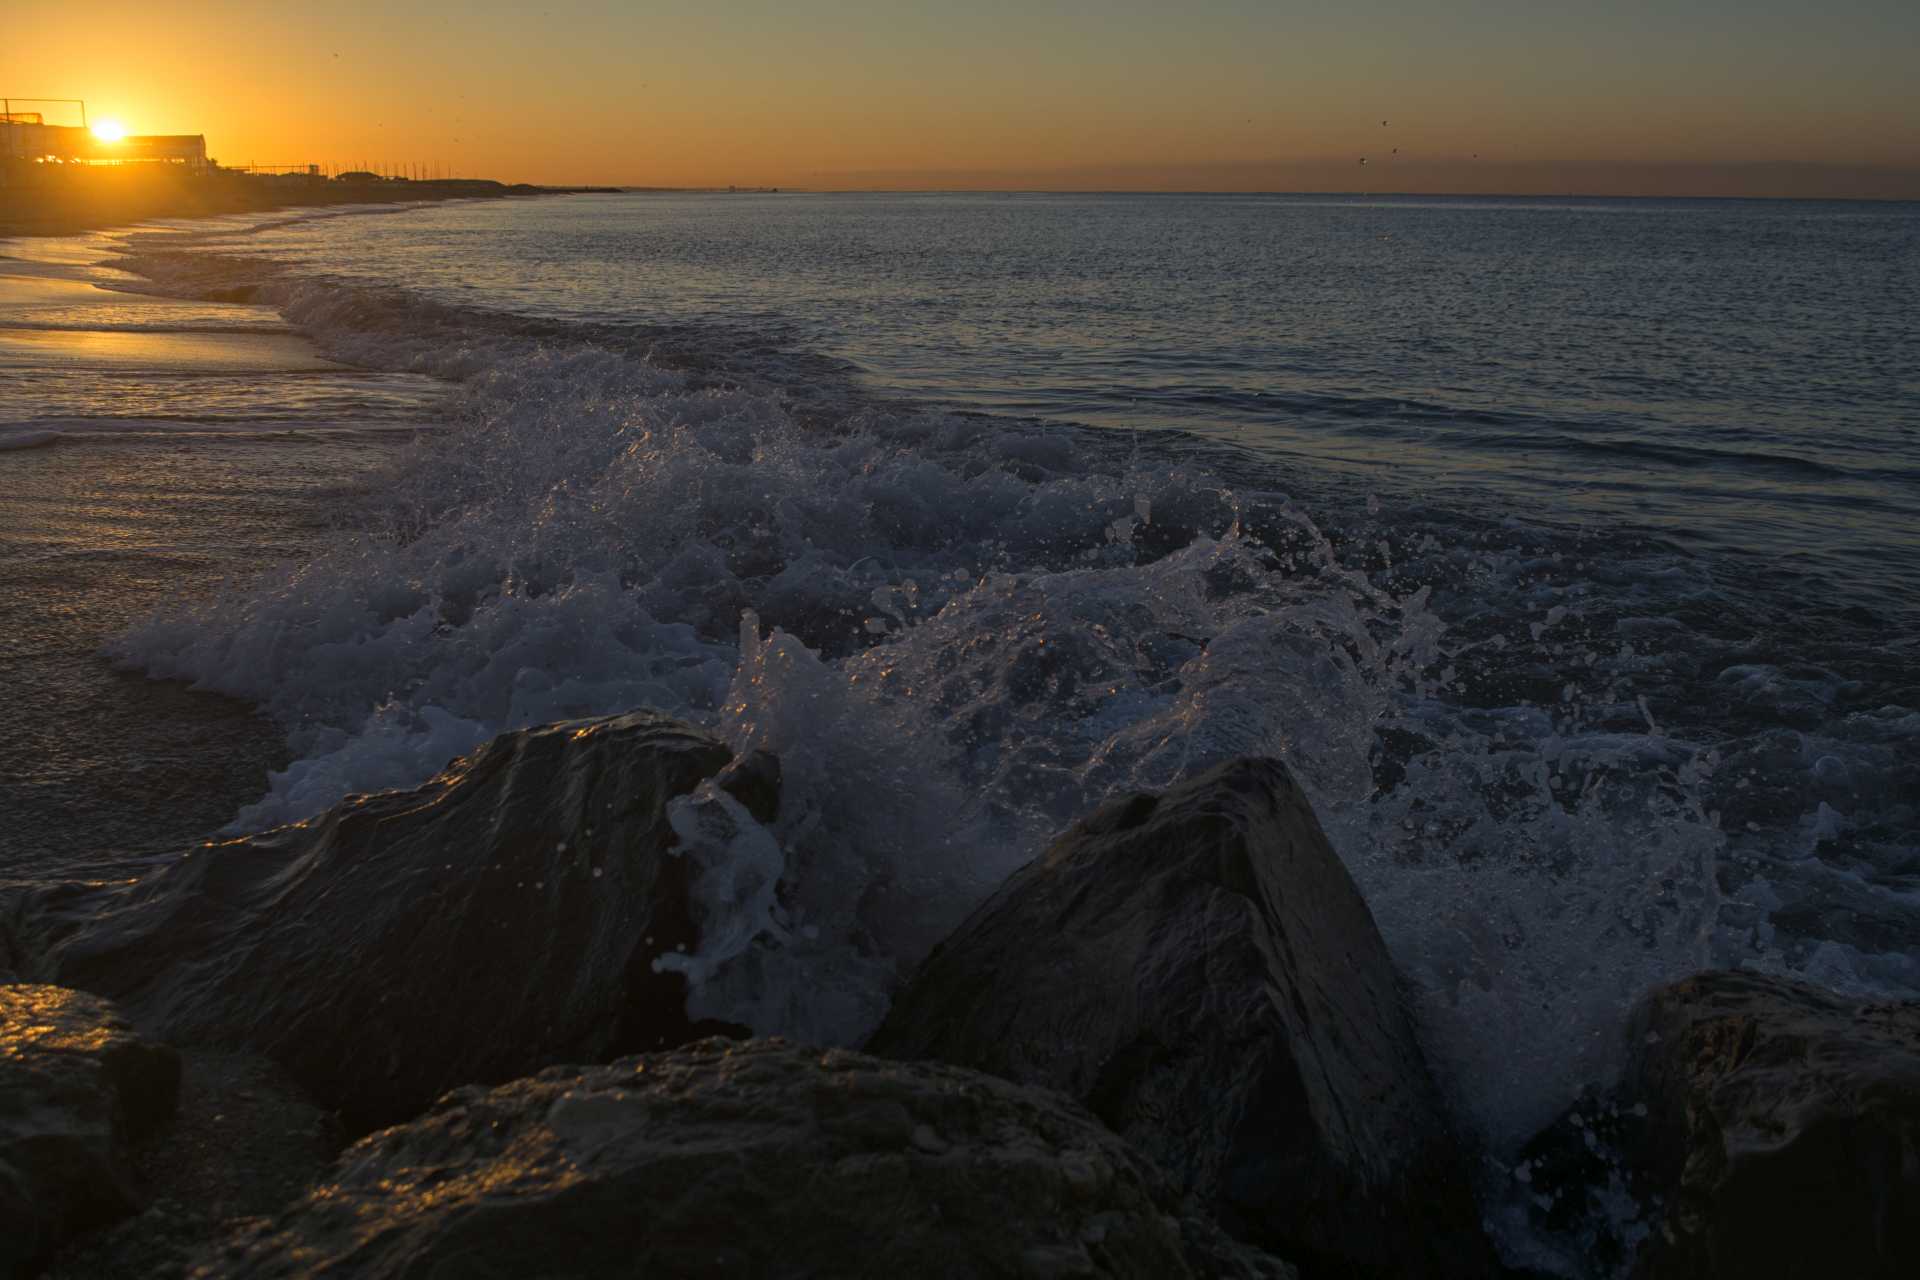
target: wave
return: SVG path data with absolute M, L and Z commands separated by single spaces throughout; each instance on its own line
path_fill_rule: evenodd
M 155 219 L 113 234 L 121 245 L 137 249 L 152 246 L 170 250 L 221 244 L 262 233 L 344 217 L 362 218 L 411 212 L 419 209 L 472 202 L 464 199 L 452 199 L 315 206 L 265 214 L 241 212 L 231 214 L 181 220 L 170 226 L 167 219 Z
M 1714 428 L 1712 434 L 1729 442 L 1721 446 L 1645 438 L 1647 433 L 1685 435 L 1686 424 L 1628 421 L 1609 415 L 1575 418 L 1425 399 L 1318 391 L 1262 389 L 1184 383 L 1156 385 L 1140 377 L 1137 360 L 1115 370 L 1118 389 L 1052 387 L 1017 395 L 968 389 L 968 395 L 1014 411 L 1116 424 L 1133 420 L 1145 409 L 1172 423 L 1188 420 L 1209 424 L 1224 420 L 1277 428 L 1289 435 L 1316 439 L 1321 453 L 1338 454 L 1342 442 L 1401 442 L 1423 450 L 1442 450 L 1455 461 L 1478 453 L 1488 466 L 1503 466 L 1515 456 L 1558 455 L 1583 469 L 1588 487 L 1637 488 L 1646 472 L 1658 472 L 1663 488 L 1690 483 L 1670 473 L 1711 471 L 1736 484 L 1742 476 L 1807 484 L 1907 484 L 1916 477 L 1912 469 L 1888 464 L 1888 450 L 1866 450 L 1857 465 L 1737 444 L 1743 433 Z M 1839 505 L 1855 505 L 1859 495 L 1851 491 L 1816 496 Z M 1592 473 L 1593 461 L 1609 464 L 1610 480 Z M 1833 456 L 1845 457 L 1845 447 L 1834 446 Z
M 12 450 L 43 447 L 55 444 L 65 438 L 65 433 L 51 429 L 36 429 L 31 428 L 20 430 L 0 429 L 0 450 Z
M 162 239 L 143 251 L 130 247 L 112 262 L 134 277 L 104 287 L 203 301 L 245 301 L 271 305 L 331 358 L 366 369 L 416 373 L 463 384 L 491 369 L 553 350 L 592 349 L 686 374 L 706 385 L 742 386 L 783 393 L 790 402 L 817 416 L 843 414 L 859 396 L 856 367 L 849 361 L 789 347 L 785 330 L 765 325 L 697 326 L 632 321 L 587 323 L 540 318 L 434 301 L 387 284 L 302 274 L 266 257 L 177 248 Z
M 1489 447 L 1512 449 L 1549 448 L 1571 453 L 1599 454 L 1616 459 L 1634 459 L 1687 468 L 1707 468 L 1770 473 L 1793 477 L 1833 478 L 1851 475 L 1850 469 L 1795 455 L 1753 450 L 1732 450 L 1611 437 L 1602 439 L 1583 438 L 1562 432 L 1546 436 L 1527 436 L 1483 441 Z
M 1695 797 L 1703 752 L 1649 733 L 1586 732 L 1569 716 L 1522 706 L 1476 721 L 1447 697 L 1475 656 L 1450 651 L 1427 587 L 1350 566 L 1312 518 L 1281 492 L 1245 490 L 1102 434 L 865 402 L 825 421 L 777 358 L 745 368 L 737 346 L 657 361 L 596 331 L 462 312 L 391 292 L 286 278 L 258 265 L 178 256 L 143 263 L 175 289 L 258 271 L 288 317 L 330 352 L 379 368 L 427 371 L 460 383 L 444 435 L 419 443 L 385 478 L 367 527 L 300 568 L 140 626 L 114 652 L 149 671 L 258 701 L 287 723 L 297 759 L 235 829 L 295 820 L 349 792 L 413 783 L 500 729 L 644 705 L 691 718 L 783 758 L 789 795 L 774 834 L 796 867 L 795 897 L 770 918 L 721 932 L 737 949 L 705 957 L 698 999 L 764 1031 L 851 1040 L 882 1010 L 891 980 L 1061 825 L 1113 793 L 1162 786 L 1234 754 L 1273 753 L 1295 766 L 1426 1000 L 1427 1018 L 1472 1091 L 1483 1131 L 1514 1141 L 1607 1064 L 1595 1034 L 1648 982 L 1704 963 L 1721 835 Z M 714 918 L 768 908 L 729 900 L 715 888 Z
M 418 782 L 499 730 L 648 705 L 782 757 L 783 805 L 768 839 L 713 835 L 690 808 L 679 815 L 705 920 L 691 1012 L 816 1041 L 854 1042 L 877 1020 L 898 977 L 1060 826 L 1119 792 L 1159 788 L 1239 753 L 1278 755 L 1296 770 L 1403 969 L 1437 1069 L 1493 1153 L 1511 1151 L 1587 1084 L 1613 1072 L 1624 1011 L 1648 985 L 1716 963 L 1790 967 L 1881 989 L 1920 989 L 1920 972 L 1862 936 L 1795 953 L 1752 906 L 1787 881 L 1751 856 L 1765 838 L 1798 863 L 1844 834 L 1811 797 L 1759 837 L 1746 830 L 1766 745 L 1707 724 L 1741 698 L 1771 727 L 1812 687 L 1754 671 L 1704 692 L 1697 677 L 1716 628 L 1735 626 L 1709 567 L 1658 541 L 1372 499 L 1363 510 L 1310 511 L 1264 472 L 1179 436 L 1140 437 L 902 405 L 864 394 L 846 363 L 781 347 L 767 335 L 642 324 L 571 324 L 442 305 L 393 289 L 301 275 L 262 259 L 152 248 L 127 260 L 157 292 L 253 289 L 331 356 L 366 368 L 426 373 L 453 384 L 437 432 L 410 445 L 382 476 L 358 526 L 306 563 L 152 618 L 111 646 L 120 661 L 260 703 L 286 726 L 295 759 L 233 830 L 297 820 L 346 794 Z M 1901 754 L 1920 737 L 1896 712 L 1842 742 L 1831 729 L 1845 696 L 1835 692 L 1797 748 L 1835 759 L 1856 787 L 1899 783 Z M 734 862 L 777 844 L 787 860 L 783 893 L 749 891 Z
M 1362 433 L 1430 442 L 1435 428 L 1444 428 L 1454 444 L 1495 453 L 1554 452 L 1689 469 L 1705 468 L 1815 479 L 1845 478 L 1857 473 L 1851 468 L 1794 454 L 1750 448 L 1725 448 L 1634 438 L 1620 424 L 1606 420 L 1579 420 L 1413 399 L 1300 392 L 1264 392 L 1184 387 L 1128 389 L 1128 399 L 1170 409 L 1228 410 L 1243 418 L 1334 419 L 1355 423 Z M 1873 474 L 1900 476 L 1875 467 Z

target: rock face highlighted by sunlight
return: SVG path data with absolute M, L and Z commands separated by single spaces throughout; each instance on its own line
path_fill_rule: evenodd
M 84 920 L 55 950 L 54 966 L 69 982 L 122 999 L 130 1012 L 178 1043 L 205 1043 L 265 1052 L 357 1130 L 407 1118 L 454 1085 L 510 1080 L 557 1061 L 601 1061 L 623 1052 L 681 1043 L 709 1030 L 686 1023 L 682 976 L 654 971 L 655 958 L 698 943 L 686 908 L 686 860 L 669 855 L 668 803 L 722 770 L 732 754 L 714 738 L 662 716 L 638 713 L 504 733 L 420 788 L 347 799 L 313 821 L 200 848 L 131 887 L 63 907 Z
M 1284 764 L 1243 757 L 1166 792 L 1115 801 L 1078 824 L 988 901 L 923 964 L 867 1047 L 889 1057 L 940 1059 L 1067 1091 L 1172 1174 L 1238 1236 L 1343 1274 L 1485 1275 L 1489 1262 L 1463 1165 L 1400 997 L 1395 974 L 1368 910 Z
M 66 1237 L 137 1210 L 141 1197 L 127 1162 L 126 1145 L 157 1130 L 174 1115 L 181 1065 L 173 1050 L 135 1033 L 109 1001 L 51 985 L 0 984 L 0 1277 L 24 1274 Z
M 886 1062 L 850 1052 L 709 1039 L 676 1051 L 626 1058 L 598 1068 L 556 1067 L 497 1089 L 459 1089 L 417 1121 L 370 1136 L 343 1154 L 332 1177 L 280 1217 L 228 1242 L 214 1273 L 233 1277 L 551 1274 L 559 1258 L 568 1277 L 693 1276 L 928 1276 L 1293 1278 L 1292 1268 L 1232 1241 L 1186 1208 L 1160 1172 L 1067 1099 L 953 1067 Z

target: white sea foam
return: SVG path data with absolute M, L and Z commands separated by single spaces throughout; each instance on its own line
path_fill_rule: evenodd
M 1061 825 L 1116 792 L 1162 786 L 1241 752 L 1281 755 L 1303 779 L 1413 983 L 1436 1058 L 1485 1136 L 1508 1146 L 1605 1068 L 1619 1009 L 1648 983 L 1703 963 L 1720 834 L 1693 798 L 1700 757 L 1656 735 L 1578 736 L 1547 713 L 1520 706 L 1473 718 L 1447 702 L 1448 644 L 1423 589 L 1400 596 L 1346 565 L 1311 519 L 1276 493 L 1239 493 L 1177 466 L 1135 462 L 1073 434 L 964 416 L 870 408 L 830 427 L 803 426 L 779 393 L 700 386 L 686 375 L 590 346 L 560 347 L 385 292 L 270 280 L 285 313 L 332 353 L 375 368 L 427 371 L 456 382 L 446 433 L 421 441 L 390 475 L 367 527 L 304 566 L 140 627 L 116 651 L 149 671 L 259 701 L 286 722 L 298 758 L 234 829 L 299 819 L 346 793 L 418 782 L 490 733 L 560 718 L 652 706 L 713 726 L 739 748 L 768 747 L 784 761 L 783 807 L 770 832 L 714 794 L 676 810 L 704 919 L 702 950 L 677 961 L 693 980 L 692 1012 L 803 1037 L 853 1043 L 874 1024 L 904 971 Z M 229 287 L 247 266 L 181 255 L 153 268 L 172 288 Z M 1374 768 L 1381 729 L 1415 729 L 1434 742 L 1383 789 Z M 1250 537 L 1243 518 L 1257 507 L 1267 538 Z
M 690 1012 L 811 1039 L 857 1043 L 923 953 L 1063 824 L 1121 790 L 1161 787 L 1241 752 L 1281 755 L 1300 775 L 1406 974 L 1431 1055 L 1466 1117 L 1494 1151 L 1510 1151 L 1585 1085 L 1614 1070 L 1621 1014 L 1648 985 L 1717 962 L 1793 967 L 1849 990 L 1920 985 L 1898 959 L 1837 938 L 1788 960 L 1766 917 L 1767 878 L 1744 875 L 1738 903 L 1720 899 L 1729 839 L 1717 810 L 1740 801 L 1725 765 L 1680 732 L 1660 680 L 1687 639 L 1662 604 L 1698 590 L 1685 560 L 1569 563 L 1511 518 L 1494 533 L 1394 532 L 1391 504 L 1369 504 L 1370 536 L 1337 543 L 1284 494 L 1227 484 L 1204 468 L 1116 448 L 1112 437 L 855 401 L 851 411 L 802 421 L 774 375 L 724 386 L 536 325 L 286 274 L 271 264 L 153 247 L 139 262 L 156 289 L 268 299 L 336 359 L 453 382 L 441 432 L 396 464 L 361 530 L 306 565 L 141 627 L 116 650 L 148 670 L 260 701 L 286 724 L 297 759 L 234 829 L 299 819 L 345 793 L 418 782 L 493 732 L 559 718 L 653 705 L 781 756 L 783 807 L 768 829 L 717 792 L 690 796 L 673 810 L 703 923 L 700 950 L 668 961 L 691 978 Z M 1800 860 L 1855 830 L 1847 796 L 1891 771 L 1915 733 L 1891 712 L 1844 744 L 1803 734 L 1782 748 L 1818 791 L 1779 836 Z M 1832 684 L 1748 663 L 1722 675 L 1729 698 L 1824 706 Z M 1467 638 L 1445 626 L 1433 593 L 1452 591 L 1451 616 L 1498 613 Z M 1586 592 L 1618 579 L 1604 622 Z
M 1241 752 L 1283 756 L 1301 778 L 1404 971 L 1430 1055 L 1463 1114 L 1497 1156 L 1511 1151 L 1580 1090 L 1614 1071 L 1622 1013 L 1650 984 L 1715 963 L 1789 970 L 1852 993 L 1920 993 L 1920 971 L 1900 943 L 1913 807 L 1900 797 L 1920 740 L 1920 715 L 1854 703 L 1842 677 L 1782 655 L 1765 635 L 1712 650 L 1699 618 L 1722 603 L 1706 560 L 1459 510 L 1409 512 L 1378 492 L 1342 511 L 1272 491 L 1272 473 L 1190 449 L 1124 447 L 1110 435 L 898 408 L 842 388 L 830 363 L 703 333 L 675 333 L 650 360 L 641 329 L 586 330 L 434 303 L 400 290 L 303 276 L 247 250 L 247 222 L 122 238 L 138 291 L 269 303 L 336 360 L 453 383 L 438 432 L 394 465 L 361 527 L 307 565 L 147 623 L 115 650 L 146 669 L 259 701 L 285 723 L 297 760 L 233 825 L 239 831 L 303 817 L 346 793 L 420 781 L 493 732 L 563 717 L 656 706 L 782 758 L 783 804 L 768 827 L 710 787 L 672 806 L 702 925 L 699 950 L 663 961 L 691 979 L 690 1013 L 817 1040 L 857 1043 L 923 953 L 1063 825 L 1119 791 L 1162 787 Z

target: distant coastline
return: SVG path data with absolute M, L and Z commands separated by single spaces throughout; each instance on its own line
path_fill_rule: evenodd
M 0 175 L 0 238 L 68 235 L 159 218 L 190 218 L 291 208 L 576 194 L 796 194 L 841 195 L 879 194 L 1076 195 L 1115 194 L 1181 196 L 1210 194 L 1264 195 L 1325 198 L 1552 201 L 1559 200 L 1823 200 L 1876 202 L 1906 200 L 1905 196 L 1826 197 L 1715 195 L 1696 196 L 1648 195 L 1632 196 L 1571 192 L 1557 194 L 1338 190 L 1259 191 L 1230 189 L 1181 191 L 1009 187 L 993 189 L 959 186 L 839 188 L 592 185 L 551 186 L 473 178 L 405 180 L 374 177 L 361 181 L 223 171 L 200 175 L 145 168 L 85 169 L 22 181 L 12 175 Z
M 481 179 L 339 181 L 316 177 L 276 177 L 243 173 L 183 174 L 143 169 L 90 169 L 21 181 L 0 181 L 0 237 L 63 235 L 156 218 L 187 218 L 298 207 L 613 192 L 619 187 L 562 187 L 509 184 Z

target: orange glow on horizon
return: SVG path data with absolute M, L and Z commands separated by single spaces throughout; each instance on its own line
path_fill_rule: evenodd
M 542 183 L 717 187 L 1320 190 L 1766 194 L 1789 166 L 1806 194 L 1920 194 L 1920 101 L 1907 62 L 1920 37 L 1920 7 L 1898 0 L 1838 0 L 1832 15 L 1707 0 L 1632 24 L 1604 5 L 1573 9 L 1491 0 L 1472 12 L 1395 0 L 1328 8 L 1208 0 L 1187 14 L 1145 2 L 955 6 L 927 0 L 832 0 L 802 7 L 752 0 L 717 7 L 686 0 L 550 0 L 542 5 L 344 0 L 322 7 L 277 0 L 198 0 L 185 18 L 128 0 L 101 0 L 86 23 L 39 5 L 11 17 L 0 85 L 88 98 L 90 112 L 141 122 L 142 132 L 202 134 L 221 163 L 403 171 Z

